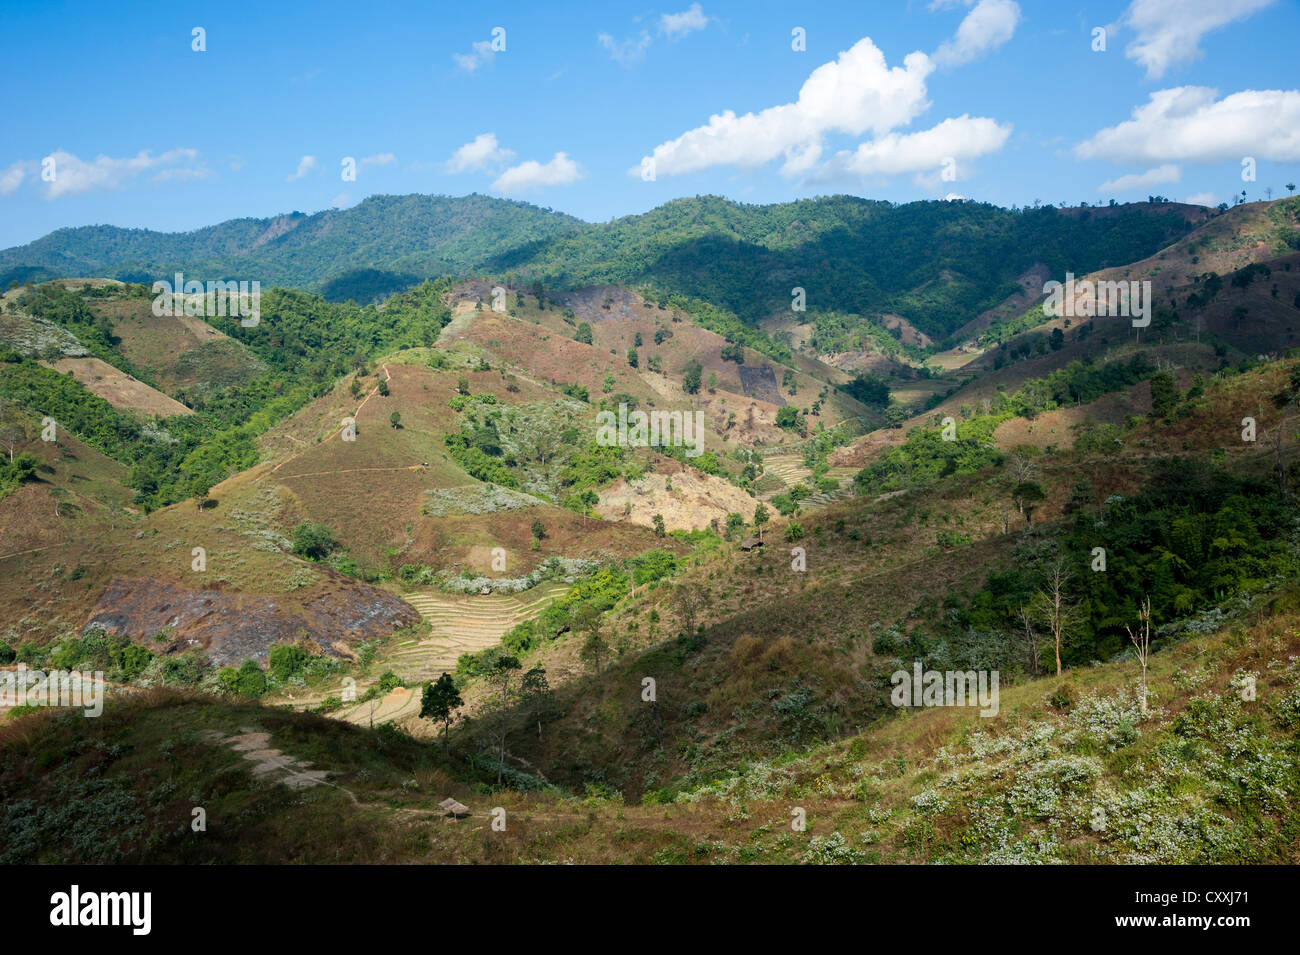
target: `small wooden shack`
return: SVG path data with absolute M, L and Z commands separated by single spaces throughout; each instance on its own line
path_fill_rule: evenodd
M 448 815 L 460 818 L 470 815 L 470 809 L 452 798 L 448 798 L 437 804 L 442 808 L 448 811 Z
M 741 549 L 745 551 L 751 551 L 759 547 L 763 546 L 763 541 L 757 537 L 749 537 L 740 544 Z

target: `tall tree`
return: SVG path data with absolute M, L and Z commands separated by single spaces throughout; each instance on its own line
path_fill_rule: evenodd
M 1061 653 L 1064 639 L 1077 620 L 1079 608 L 1070 599 L 1068 589 L 1073 576 L 1064 560 L 1059 558 L 1046 570 L 1044 587 L 1031 599 L 1031 613 L 1048 628 L 1052 635 L 1055 647 L 1056 675 L 1061 677 L 1062 671 Z
M 524 674 L 521 684 L 521 694 L 530 711 L 532 719 L 537 723 L 538 740 L 542 739 L 542 715 L 550 690 L 545 669 L 540 667 L 534 667 Z
M 502 785 L 504 770 L 504 751 L 507 726 L 509 690 L 511 675 L 521 669 L 521 663 L 517 657 L 510 655 L 504 655 L 496 659 L 491 674 L 493 680 L 500 688 L 500 745 L 499 754 L 498 785 Z
M 449 752 L 449 727 L 454 718 L 455 711 L 464 703 L 457 689 L 450 673 L 443 673 L 436 682 L 426 684 L 422 695 L 420 717 L 444 724 L 444 753 Z

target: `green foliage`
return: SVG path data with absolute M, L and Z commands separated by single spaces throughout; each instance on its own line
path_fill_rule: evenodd
M 474 434 L 450 434 L 445 437 L 444 442 L 452 458 L 472 477 L 478 480 L 493 483 L 503 487 L 515 489 L 519 487 L 518 479 L 507 466 L 475 442 L 481 440 L 488 440 L 488 431 Z M 500 448 L 493 445 L 488 446 L 495 447 L 496 453 L 500 455 Z
M 957 424 L 956 441 L 942 441 L 941 429 L 918 429 L 910 434 L 906 442 L 894 448 L 882 459 L 866 467 L 855 476 L 855 483 L 861 491 L 878 493 L 929 482 L 953 475 L 976 473 L 1001 461 L 1002 457 L 993 444 L 992 433 L 1006 416 L 991 416 Z
M 309 655 L 296 645 L 275 645 L 270 648 L 269 657 L 269 669 L 271 673 L 279 682 L 285 682 L 301 671 L 309 659 Z
M 312 561 L 320 561 L 329 556 L 338 546 L 334 531 L 326 525 L 302 523 L 295 526 L 293 532 L 293 552 L 299 556 Z
M 634 585 L 638 586 L 670 576 L 676 569 L 676 558 L 670 552 L 659 549 L 654 549 L 629 560 L 627 565 L 631 568 Z
M 683 369 L 683 376 L 682 385 L 683 389 L 686 394 L 698 394 L 701 385 L 702 367 L 699 361 L 691 360 Z
M 858 373 L 851 382 L 842 386 L 842 390 L 863 403 L 874 407 L 883 408 L 889 404 L 890 396 L 887 381 L 872 373 Z

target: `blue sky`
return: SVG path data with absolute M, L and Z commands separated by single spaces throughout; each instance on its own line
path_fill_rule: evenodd
M 644 211 L 677 196 L 713 193 L 752 203 L 843 192 L 898 201 L 958 195 L 1004 205 L 1142 199 L 1152 192 L 1187 201 L 1227 202 L 1244 187 L 1252 200 L 1300 178 L 1300 4 L 1292 0 L 1138 0 L 1068 5 L 1052 0 L 903 0 L 792 4 L 670 0 L 663 6 L 616 3 L 313 3 L 214 3 L 14 4 L 0 11 L 0 85 L 6 92 L 4 135 L 0 139 L 0 248 L 21 244 L 60 227 L 97 223 L 182 231 L 228 219 L 352 205 L 371 193 L 483 193 L 518 198 L 595 221 Z M 1242 158 L 1255 159 L 1256 181 L 1242 182 Z M 342 179 L 344 157 L 358 161 L 355 182 Z M 1093 50 L 1097 27 L 1106 28 L 1106 51 Z M 205 51 L 192 50 L 195 27 L 204 29 Z M 54 181 L 41 178 L 45 158 L 53 157 Z M 794 29 L 802 28 L 806 49 L 793 50 Z M 490 48 L 497 27 L 505 49 Z

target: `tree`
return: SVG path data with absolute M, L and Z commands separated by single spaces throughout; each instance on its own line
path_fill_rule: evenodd
M 187 486 L 190 496 L 194 498 L 197 510 L 203 510 L 206 506 L 213 483 L 211 479 L 204 475 L 199 475 L 190 479 Z
M 1295 182 L 1289 182 L 1285 184 L 1285 185 L 1289 193 L 1293 193 L 1296 187 Z
M 775 422 L 778 427 L 789 430 L 798 430 L 799 426 L 799 410 L 793 406 L 786 405 L 778 408 L 777 412 Z
M 495 660 L 490 675 L 492 680 L 499 686 L 501 695 L 500 702 L 500 716 L 501 720 L 498 780 L 498 785 L 502 785 L 504 770 L 504 753 L 507 724 L 507 714 L 509 686 L 512 673 L 521 669 L 521 664 L 517 657 L 510 655 L 502 655 Z
M 400 428 L 400 423 L 401 417 L 400 412 L 395 411 L 390 414 L 390 422 L 393 428 L 396 429 Z
M 697 394 L 700 388 L 702 379 L 702 366 L 699 361 L 692 360 L 683 368 L 683 379 L 682 386 L 685 393 L 690 394 Z
M 386 379 L 381 378 L 378 383 L 378 394 L 382 397 L 386 397 L 391 393 Z
M 708 594 L 703 586 L 694 582 L 685 582 L 676 586 L 672 593 L 672 603 L 687 635 L 694 635 L 696 631 L 697 617 L 707 602 Z
M 575 335 L 575 340 L 589 345 L 593 345 L 593 334 L 591 325 L 586 322 L 582 322 L 577 327 Z
M 1028 607 L 1021 607 L 1018 611 L 1018 616 L 1023 629 L 1026 654 L 1029 661 L 1033 677 L 1037 677 L 1039 672 L 1039 638 L 1033 627 L 1033 617 Z
M 1026 517 L 1027 524 L 1032 524 L 1032 513 L 1036 508 L 1037 504 L 1045 500 L 1046 496 L 1041 486 L 1035 482 L 1026 482 L 1018 483 L 1012 493 L 1014 499 L 1020 512 Z
M 655 536 L 662 538 L 666 536 L 665 522 L 662 514 L 655 513 L 652 518 Z
M 1029 480 L 1037 469 L 1038 465 L 1032 454 L 1037 450 L 1024 446 L 1018 446 L 1012 452 L 1009 459 L 1010 466 L 1014 475 L 1015 483 L 1019 485 Z
M 760 503 L 756 505 L 753 517 L 753 523 L 758 534 L 760 542 L 762 539 L 762 528 L 768 521 L 770 517 L 769 511 L 764 504 Z
M 525 673 L 521 683 L 521 694 L 529 709 L 533 720 L 537 723 L 538 739 L 542 739 L 542 717 L 546 702 L 549 696 L 550 689 L 544 668 L 534 667 Z
M 464 704 L 450 673 L 444 672 L 435 683 L 426 683 L 422 695 L 420 717 L 444 724 L 444 753 L 449 752 L 449 727 L 454 718 L 455 710 Z
M 531 528 L 533 538 L 540 543 L 547 535 L 547 529 L 544 523 L 539 519 L 533 521 Z
M 639 358 L 637 349 L 635 347 L 628 349 L 626 355 L 628 363 L 632 368 L 637 368 L 639 364 Z
M 325 525 L 305 523 L 295 526 L 293 533 L 293 549 L 295 554 L 310 560 L 317 561 L 325 558 L 336 548 L 337 544 L 332 529 Z
M 1142 684 L 1141 709 L 1144 715 L 1147 711 L 1147 671 L 1150 653 L 1150 623 L 1151 619 L 1150 596 L 1145 598 L 1139 613 L 1140 631 L 1137 635 L 1130 627 L 1126 626 L 1129 637 L 1135 648 L 1138 659 L 1142 669 Z
M 1175 409 L 1180 398 L 1180 394 L 1175 376 L 1170 371 L 1163 371 L 1151 377 L 1152 416 L 1158 418 L 1167 418 Z
M 1065 637 L 1077 619 L 1078 606 L 1069 600 L 1068 588 L 1072 578 L 1071 572 L 1063 559 L 1059 559 L 1046 571 L 1044 587 L 1031 599 L 1030 610 L 1032 615 L 1046 626 L 1051 633 L 1055 646 L 1056 676 L 1060 676 L 1062 672 L 1061 652 Z
M 29 436 L 25 417 L 17 406 L 0 398 L 0 444 L 7 452 L 10 462 L 13 462 L 17 445 L 23 443 L 28 440 Z

